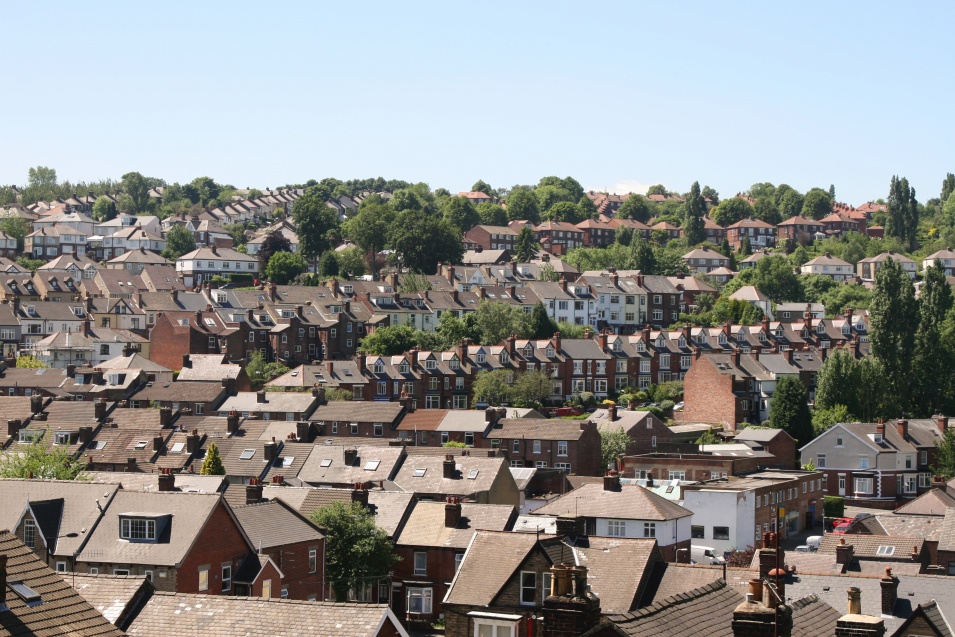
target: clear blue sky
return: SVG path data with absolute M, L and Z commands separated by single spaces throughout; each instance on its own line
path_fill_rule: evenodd
M 907 175 L 922 201 L 939 193 L 942 177 L 955 169 L 951 30 L 955 19 L 953 2 L 497 2 L 138 2 L 48 2 L 7 0 L 0 5 L 4 52 L 0 59 L 4 91 L 0 107 L 0 183 L 25 183 L 29 165 L 53 166 L 62 180 L 114 179 L 131 170 L 177 182 L 204 175 L 238 186 L 272 186 L 331 176 L 343 179 L 382 176 L 466 191 L 479 177 L 495 186 L 535 182 L 543 175 L 574 176 L 586 187 L 625 191 L 660 182 L 684 192 L 695 179 L 715 187 L 725 198 L 757 181 L 786 182 L 801 190 L 835 183 L 838 199 L 855 204 L 886 195 L 892 174 Z

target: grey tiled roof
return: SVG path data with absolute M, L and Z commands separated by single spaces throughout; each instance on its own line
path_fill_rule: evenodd
M 602 483 L 583 485 L 535 510 L 539 515 L 558 515 L 567 514 L 591 517 L 638 520 L 668 520 L 691 516 L 691 511 L 640 486 L 621 485 L 620 491 L 605 491 Z
M 257 550 L 289 544 L 312 541 L 318 542 L 325 537 L 313 524 L 304 519 L 290 507 L 279 501 L 234 507 L 233 511 L 236 518 Z
M 387 606 L 356 603 L 345 604 L 272 599 L 198 595 L 156 592 L 132 623 L 126 633 L 132 637 L 194 637 L 199 634 L 205 637 L 287 637 L 305 635 L 347 637 L 372 637 L 382 634 L 391 634 L 385 626 L 380 633 L 379 628 L 383 622 L 391 622 L 400 637 L 409 637 Z
M 463 604 L 481 606 L 489 606 L 503 586 L 536 545 L 538 541 L 536 534 L 478 531 L 473 537 L 445 599 L 445 604 Z
M 466 503 L 461 503 L 461 518 L 455 527 L 445 527 L 445 502 L 426 502 L 422 501 L 416 504 L 397 541 L 398 545 L 425 547 L 433 547 L 466 548 L 475 530 L 509 531 L 514 508 L 507 505 L 501 505 Z
M 65 582 L 69 585 L 110 622 L 119 625 L 136 606 L 140 597 L 146 590 L 152 588 L 145 576 L 122 576 L 101 574 L 97 575 L 68 573 L 61 575 Z

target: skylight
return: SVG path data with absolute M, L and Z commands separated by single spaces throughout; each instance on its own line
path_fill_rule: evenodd
M 321 467 L 325 468 L 329 467 L 332 463 L 332 459 L 323 459 L 320 464 Z
M 476 479 L 479 473 L 479 469 L 472 469 L 469 473 L 467 477 L 467 478 L 472 480 Z
M 376 471 L 380 464 L 381 460 L 368 460 L 364 466 L 364 470 L 369 471 Z
M 423 477 L 425 476 L 427 469 L 425 468 L 418 468 L 420 469 L 415 469 L 413 473 L 413 477 L 419 477 L 417 478 Z
M 286 456 L 285 456 L 281 458 L 281 467 L 283 468 L 287 468 L 291 466 L 294 461 L 294 457 Z
M 182 453 L 185 446 L 185 443 L 181 442 L 177 442 L 179 443 L 176 443 L 172 446 L 171 453 L 180 454 Z
M 889 545 L 880 545 L 877 550 L 877 555 L 882 556 L 890 556 L 894 554 L 895 546 Z
M 255 453 L 255 449 L 244 449 L 240 456 L 240 459 L 245 460 L 251 459 Z
M 135 446 L 135 449 L 140 450 L 145 449 L 147 445 L 147 441 L 138 441 Z
M 20 580 L 15 582 L 9 582 L 8 586 L 29 606 L 41 604 L 41 595 Z

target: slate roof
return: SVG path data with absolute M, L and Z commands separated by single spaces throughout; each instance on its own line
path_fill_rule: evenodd
M 122 627 L 130 613 L 135 611 L 141 601 L 142 596 L 152 589 L 145 576 L 122 576 L 101 574 L 95 575 L 77 573 L 61 574 L 64 581 L 68 584 L 111 623 Z
M 257 401 L 257 392 L 239 392 L 238 394 L 230 397 L 219 407 L 218 411 L 259 412 L 286 413 L 297 413 L 308 414 L 317 403 L 318 399 L 310 393 L 284 392 L 267 392 L 265 396 L 266 402 L 261 403 Z
M 456 527 L 445 527 L 445 502 L 422 502 L 416 504 L 396 542 L 399 545 L 422 547 L 454 548 L 463 549 L 467 547 L 475 530 L 510 531 L 514 508 L 507 505 L 461 503 L 461 517 Z
M 622 485 L 619 491 L 605 491 L 602 483 L 583 485 L 535 510 L 534 513 L 542 515 L 577 515 L 586 517 L 662 521 L 692 516 L 692 512 L 675 503 L 665 499 L 642 487 L 636 486 Z
M 490 490 L 497 476 L 503 472 L 512 480 L 505 457 L 455 456 L 455 473 L 453 478 L 444 478 L 443 469 L 444 455 L 435 456 L 411 454 L 407 456 L 394 479 L 395 484 L 405 491 L 423 494 L 434 494 L 468 496 Z M 424 474 L 416 477 L 414 471 L 424 469 Z M 474 471 L 478 471 L 474 478 L 469 477 Z
M 550 440 L 578 440 L 583 434 L 585 430 L 584 426 L 588 421 L 554 419 L 512 418 L 505 418 L 500 420 L 500 427 L 495 427 L 490 433 L 493 437 L 506 439 L 513 438 L 520 438 Z
M 938 551 L 951 551 L 955 550 L 955 509 L 948 509 L 945 514 L 943 523 L 939 538 Z
M 912 515 L 896 513 L 877 515 L 857 521 L 855 526 L 860 528 L 858 532 L 876 535 L 902 537 L 919 537 L 931 541 L 938 541 L 942 531 L 944 515 Z M 854 527 L 853 535 L 857 532 Z
M 0 612 L 0 635 L 7 637 L 46 637 L 65 636 L 78 637 L 119 636 L 123 634 L 64 581 L 61 576 L 52 570 L 10 532 L 3 530 L 0 534 L 0 553 L 7 556 L 5 593 L 7 610 Z M 12 582 L 23 582 L 40 596 L 43 603 L 28 605 L 11 587 Z
M 142 493 L 119 491 L 104 514 L 102 522 L 94 529 L 87 543 L 76 559 L 85 562 L 144 564 L 167 566 L 179 566 L 190 550 L 194 540 L 208 521 L 221 499 L 220 494 Z M 130 513 L 150 513 L 167 518 L 165 528 L 161 530 L 157 527 L 157 542 L 153 543 L 124 541 L 119 538 L 120 525 L 119 520 L 120 515 Z
M 150 382 L 139 391 L 130 396 L 130 400 L 153 401 L 168 401 L 184 403 L 205 402 L 215 401 L 226 390 L 220 385 L 209 382 L 190 381 L 162 382 Z
M 489 606 L 504 585 L 537 544 L 538 540 L 536 534 L 483 531 L 478 531 L 474 535 L 444 601 L 445 604 L 462 604 L 478 606 Z
M 177 380 L 182 381 L 203 381 L 220 382 L 226 378 L 232 379 L 237 378 L 242 368 L 240 364 L 224 363 L 224 356 L 219 354 L 206 355 L 190 354 L 190 366 L 182 368 Z
M 933 488 L 913 500 L 906 503 L 894 511 L 895 514 L 906 515 L 933 516 L 944 516 L 948 509 L 955 507 L 955 496 L 950 495 L 946 489 L 938 488 Z
M 910 561 L 914 547 L 916 553 L 921 553 L 924 538 L 912 537 L 894 537 L 883 535 L 862 535 L 858 534 L 846 535 L 838 535 L 826 533 L 820 543 L 818 550 L 819 554 L 835 554 L 841 539 L 845 539 L 846 545 L 853 545 L 853 556 L 857 558 L 882 559 L 887 560 Z M 894 547 L 891 555 L 878 555 L 877 552 L 880 546 L 890 546 Z
M 89 476 L 91 483 L 97 484 L 120 485 L 124 491 L 149 492 L 157 492 L 159 473 L 141 473 L 94 471 L 85 473 Z M 183 473 L 174 474 L 175 482 L 175 490 L 187 492 L 202 493 L 216 493 L 223 489 L 225 484 L 226 476 L 218 476 Z
M 307 517 L 314 511 L 335 501 L 350 502 L 352 497 L 352 489 L 300 487 L 274 487 L 266 485 L 263 496 L 272 499 L 281 499 Z M 368 491 L 368 507 L 374 517 L 376 525 L 393 538 L 400 532 L 414 498 L 413 494 L 393 491 L 385 491 L 374 489 Z
M 381 422 L 387 424 L 392 423 L 402 414 L 403 406 L 397 402 L 351 401 L 332 401 L 317 408 L 309 419 L 313 421 L 368 422 Z
M 325 538 L 317 527 L 280 500 L 235 507 L 234 514 L 239 523 L 248 536 L 256 550 L 260 550 L 285 545 L 312 541 L 317 542 Z
M 176 593 L 156 592 L 132 623 L 126 633 L 131 637 L 233 637 L 240 635 L 247 637 L 289 637 L 303 635 L 313 635 L 343 637 L 372 637 L 379 634 L 379 628 L 384 621 L 391 621 L 400 637 L 409 637 L 388 606 L 358 603 L 332 603 L 292 600 L 199 595 Z
M 314 484 L 353 484 L 359 482 L 374 482 L 393 479 L 396 468 L 404 456 L 404 447 L 374 446 L 315 445 L 297 477 L 304 482 Z M 356 460 L 350 465 L 344 464 L 345 448 L 357 450 Z M 364 469 L 369 461 L 380 461 L 374 469 Z M 326 467 L 320 466 L 327 460 L 331 461 Z
M 590 537 L 578 540 L 573 547 L 573 554 L 577 565 L 588 567 L 588 583 L 593 592 L 600 598 L 602 614 L 625 613 L 631 610 L 638 604 L 641 584 L 648 572 L 656 543 L 655 539 Z
M 635 611 L 610 617 L 610 621 L 622 634 L 632 637 L 656 637 L 674 635 L 705 635 L 709 637 L 733 637 L 731 621 L 733 612 L 744 598 L 721 580 L 676 596 L 667 598 Z

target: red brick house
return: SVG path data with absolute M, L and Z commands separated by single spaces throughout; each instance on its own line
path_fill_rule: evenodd
M 233 576 L 256 549 L 221 494 L 200 494 L 176 492 L 142 493 L 120 490 L 113 498 L 98 525 L 91 529 L 89 538 L 76 557 L 76 572 L 147 576 L 157 590 L 214 595 L 233 594 Z
M 517 231 L 505 226 L 476 225 L 464 234 L 463 239 L 466 249 L 475 250 L 506 250 L 510 253 L 513 253 L 517 235 Z
M 516 515 L 512 507 L 505 505 L 462 503 L 458 498 L 449 498 L 444 502 L 417 502 L 396 542 L 395 553 L 402 559 L 394 567 L 392 608 L 398 616 L 410 621 L 431 621 L 443 613 L 441 603 L 459 567 L 475 530 L 510 531 Z
M 507 453 L 512 467 L 556 468 L 576 475 L 599 476 L 605 472 L 601 466 L 600 437 L 596 424 L 590 420 L 583 421 L 523 418 L 502 418 L 484 434 L 484 442 Z
M 280 584 L 276 582 L 278 597 L 313 601 L 322 599 L 326 580 L 325 563 L 325 536 L 315 524 L 280 500 L 276 499 L 268 502 L 236 507 L 233 514 L 260 555 L 267 555 L 281 572 Z

